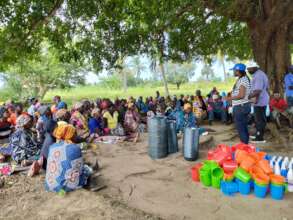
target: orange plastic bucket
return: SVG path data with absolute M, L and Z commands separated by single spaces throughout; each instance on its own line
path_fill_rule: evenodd
M 258 153 L 257 151 L 258 157 L 259 155 L 260 160 L 264 159 L 264 157 L 268 154 L 266 152 L 260 151 Z
M 239 164 L 243 161 L 244 158 L 248 156 L 248 153 L 243 150 L 236 150 L 235 155 L 236 162 Z
M 279 175 L 271 174 L 270 177 L 271 182 L 274 184 L 284 184 L 285 180 L 285 178 L 283 176 Z
M 243 157 L 241 163 L 240 162 L 240 167 L 247 171 L 249 171 L 252 167 L 253 166 L 254 166 L 256 162 L 255 159 L 250 156 L 245 156 L 247 157 Z
M 272 174 L 273 172 L 271 167 L 270 166 L 268 161 L 263 159 L 261 160 L 256 164 L 267 174 Z
M 251 152 L 253 153 L 249 153 L 249 156 L 253 158 L 255 161 L 259 161 L 260 160 L 259 155 L 255 152 Z
M 250 173 L 257 174 L 264 174 L 266 173 L 262 170 L 264 169 L 262 169 L 257 165 L 253 166 L 250 170 Z
M 251 168 L 250 173 L 253 179 L 259 184 L 268 184 L 270 180 L 270 177 L 266 174 L 265 173 L 260 167 L 256 165 Z

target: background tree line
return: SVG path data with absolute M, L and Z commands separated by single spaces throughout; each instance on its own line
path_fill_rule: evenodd
M 11 72 L 11 66 L 41 62 L 39 58 L 42 57 L 44 41 L 48 43 L 49 47 L 53 48 L 61 65 L 76 64 L 81 67 L 98 72 L 103 69 L 114 69 L 121 74 L 125 74 L 123 78 L 123 88 L 127 88 L 126 74 L 122 71 L 121 64 L 125 57 L 145 54 L 153 59 L 153 69 L 157 69 L 165 86 L 165 93 L 168 94 L 168 81 L 175 79 L 178 73 L 173 74 L 173 77 L 167 76 L 167 63 L 190 63 L 195 60 L 201 59 L 208 60 L 219 53 L 228 58 L 247 59 L 254 58 L 269 75 L 273 89 L 281 89 L 283 77 L 291 61 L 293 34 L 293 5 L 291 0 L 276 1 L 272 0 L 261 1 L 247 0 L 167 0 L 107 0 L 103 1 L 89 0 L 80 1 L 76 0 L 37 0 L 17 1 L 3 0 L 0 4 L 0 68 L 2 72 L 7 73 Z M 74 71 L 66 71 L 70 76 L 74 76 Z M 40 74 L 43 70 L 37 70 L 34 75 Z M 52 81 L 51 85 L 60 84 Z M 29 78 L 24 74 L 23 80 Z M 42 95 L 41 91 L 37 91 L 38 95 Z M 140 75 L 141 70 L 135 73 Z

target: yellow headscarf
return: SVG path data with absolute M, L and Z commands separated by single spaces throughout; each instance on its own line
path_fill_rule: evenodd
M 129 108 L 127 109 L 131 109 L 134 105 L 134 103 L 133 102 L 129 102 L 127 107 Z
M 55 129 L 53 134 L 57 141 L 63 140 L 67 142 L 71 143 L 71 140 L 74 136 L 76 132 L 76 130 L 73 125 L 69 124 L 64 124 L 59 126 Z

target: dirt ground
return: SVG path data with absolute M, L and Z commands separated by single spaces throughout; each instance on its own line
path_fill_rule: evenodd
M 54 193 L 49 193 L 44 190 L 44 174 L 33 178 L 28 178 L 24 173 L 10 176 L 6 180 L 5 187 L 0 190 L 0 219 L 74 219 L 119 219 L 123 220 L 144 219 L 186 220 L 191 219 L 241 219 L 245 220 L 262 219 L 293 219 L 293 193 L 287 194 L 283 201 L 273 201 L 268 194 L 266 199 L 258 199 L 251 195 L 245 197 L 238 195 L 231 197 L 224 196 L 219 190 L 204 187 L 199 183 L 194 183 L 190 176 L 190 169 L 195 162 L 188 162 L 183 159 L 181 152 L 160 160 L 151 160 L 147 153 L 147 137 L 145 133 L 138 144 L 124 143 L 114 145 L 100 144 L 93 154 L 97 155 L 101 167 L 99 181 L 108 187 L 98 192 L 92 192 L 82 189 L 62 196 Z M 221 143 L 233 144 L 239 142 L 232 127 L 215 125 L 216 133 L 212 133 L 213 141 L 201 147 L 200 158 L 197 162 L 206 158 L 207 149 Z M 268 152 L 273 153 L 277 151 L 279 155 L 286 155 L 293 156 L 293 150 L 269 143 L 259 147 Z

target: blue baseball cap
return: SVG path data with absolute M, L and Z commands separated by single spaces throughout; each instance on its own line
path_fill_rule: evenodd
M 239 64 L 235 64 L 233 68 L 229 69 L 231 70 L 235 70 L 234 71 L 238 70 L 241 71 L 245 71 L 246 69 L 246 65 L 245 65 L 241 63 L 237 63 Z

